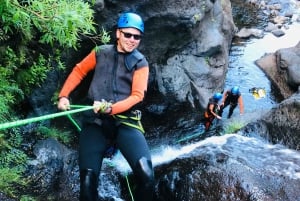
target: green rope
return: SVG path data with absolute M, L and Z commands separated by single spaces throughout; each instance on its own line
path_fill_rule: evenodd
M 58 117 L 72 114 L 77 113 L 84 111 L 93 109 L 95 107 L 93 106 L 82 106 L 82 107 L 77 109 L 60 112 L 46 115 L 38 117 L 31 118 L 27 119 L 14 121 L 12 122 L 8 122 L 0 124 L 0 130 L 4 130 L 5 129 L 19 126 L 35 122 L 40 121 L 41 121 Z
M 189 135 L 180 139 L 175 142 L 179 143 L 185 141 L 186 141 L 195 137 L 199 136 L 204 133 L 206 132 L 204 131 L 202 132 L 201 132 L 191 135 Z
M 67 116 L 71 122 L 72 122 L 79 132 L 81 131 L 81 128 L 78 124 L 69 113 Z
M 127 184 L 131 198 L 132 201 L 134 201 L 134 198 L 131 190 L 129 181 L 127 175 L 125 176 Z
M 71 108 L 84 108 L 89 106 L 83 105 L 70 105 Z

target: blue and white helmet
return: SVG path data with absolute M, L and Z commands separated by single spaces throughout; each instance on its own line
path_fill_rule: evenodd
M 216 93 L 213 95 L 213 99 L 217 102 L 219 102 L 222 98 L 222 94 L 220 93 Z
M 231 93 L 234 95 L 238 95 L 239 93 L 239 87 L 238 86 L 234 86 L 231 90 Z
M 120 28 L 135 28 L 144 33 L 144 23 L 141 17 L 138 15 L 134 13 L 129 12 L 127 13 L 123 13 L 120 17 L 118 21 L 117 27 Z

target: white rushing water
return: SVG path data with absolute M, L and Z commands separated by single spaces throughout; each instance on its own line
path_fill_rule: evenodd
M 273 95 L 270 82 L 262 70 L 257 66 L 254 62 L 263 56 L 268 53 L 273 53 L 280 49 L 285 48 L 293 47 L 297 45 L 299 41 L 300 31 L 300 23 L 293 23 L 295 24 L 289 25 L 289 29 L 282 29 L 286 34 L 278 38 L 271 33 L 266 33 L 264 37 L 260 39 L 253 38 L 245 41 L 246 42 L 233 44 L 231 49 L 230 56 L 230 61 L 225 84 L 225 90 L 237 85 L 239 86 L 243 96 L 245 107 L 245 112 L 251 112 L 263 109 L 269 109 L 275 105 L 276 101 Z M 264 88 L 266 91 L 266 97 L 261 99 L 256 100 L 248 90 L 254 87 Z M 226 115 L 227 110 L 223 113 Z
M 221 152 L 229 155 L 230 161 L 234 163 L 237 162 L 252 169 L 258 170 L 267 170 L 272 173 L 295 179 L 300 179 L 300 152 L 289 149 L 281 145 L 272 145 L 261 139 L 245 137 L 237 134 L 228 134 L 226 135 L 209 137 L 202 141 L 197 142 L 182 146 L 163 146 L 158 147 L 152 151 L 152 158 L 154 167 L 164 164 L 168 164 L 170 162 L 187 154 L 191 153 L 196 149 L 201 150 L 203 155 L 208 154 L 213 155 Z M 120 172 L 125 175 L 131 172 L 129 165 L 119 152 L 112 160 L 108 160 L 110 164 L 114 164 L 114 167 Z

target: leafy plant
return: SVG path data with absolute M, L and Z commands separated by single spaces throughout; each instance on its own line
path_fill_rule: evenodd
M 51 64 L 49 60 L 47 61 L 44 57 L 44 56 L 40 54 L 37 61 L 33 63 L 31 67 L 27 69 L 23 69 L 18 73 L 17 77 L 17 81 L 25 92 L 26 94 L 30 93 L 31 90 L 29 90 L 35 86 L 41 86 L 41 83 L 47 78 L 47 74 L 50 70 L 51 68 Z
M 104 44 L 106 44 L 110 42 L 111 38 L 109 34 L 109 32 L 107 32 L 102 26 L 101 34 L 100 32 L 101 42 Z
M 37 200 L 32 197 L 28 195 L 22 195 L 20 201 L 35 201 Z
M 39 42 L 53 45 L 57 41 L 61 46 L 76 47 L 77 42 L 81 35 L 90 35 L 91 33 L 95 33 L 95 29 L 93 19 L 93 11 L 88 3 L 77 0 L 41 0 L 21 1 L 22 3 L 16 0 L 5 0 L 0 3 L 2 9 L 0 11 L 2 17 L 3 31 L 7 34 L 17 31 L 21 34 L 23 39 L 27 40 L 27 41 L 37 37 Z M 37 34 L 37 31 L 42 34 L 41 35 Z
M 10 146 L 9 144 L 4 137 L 4 134 L 0 134 L 0 151 L 1 151 L 5 150 L 11 147 Z
M 1 0 L 0 3 L 0 67 L 0 122 L 8 122 L 16 118 L 19 105 L 31 92 L 33 88 L 40 86 L 45 80 L 49 71 L 53 69 L 59 70 L 64 70 L 65 66 L 61 59 L 61 54 L 69 48 L 77 49 L 79 44 L 78 41 L 84 38 L 90 38 L 94 43 L 101 42 L 105 43 L 111 39 L 103 28 L 99 36 L 96 32 L 95 24 L 93 20 L 94 11 L 90 8 L 90 4 L 80 0 Z M 26 185 L 26 181 L 22 176 L 27 159 L 26 155 L 22 150 L 21 146 L 23 138 L 20 132 L 16 127 L 9 130 L 0 131 L 0 191 L 14 197 L 21 197 L 21 200 L 34 200 L 29 196 L 16 195 L 16 190 L 18 186 Z M 38 129 L 37 133 L 44 138 L 49 137 L 53 137 L 67 144 L 71 139 L 69 133 L 46 127 Z
M 65 144 L 68 144 L 71 140 L 71 133 L 67 131 L 62 131 L 58 129 L 54 128 L 48 128 L 44 126 L 40 126 L 37 130 L 37 134 L 40 138 L 44 139 L 48 138 L 52 138 L 56 139 L 61 142 Z
M 12 167 L 13 168 L 3 167 L 5 168 L 0 168 L 0 187 L 1 191 L 13 197 L 15 197 L 15 186 L 16 184 L 22 186 L 23 186 L 26 184 L 25 180 L 23 180 L 21 176 L 22 172 L 20 169 Z
M 22 186 L 26 186 L 27 183 L 25 178 L 22 177 L 22 174 L 25 169 L 28 158 L 26 154 L 22 150 L 18 149 L 22 141 L 21 135 L 13 133 L 12 136 L 5 136 L 4 134 L 0 134 L 0 187 L 1 191 L 13 197 L 17 196 L 15 190 L 17 186 L 21 187 Z

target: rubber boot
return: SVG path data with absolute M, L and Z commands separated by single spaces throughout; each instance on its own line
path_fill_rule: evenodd
M 135 201 L 151 201 L 153 200 L 154 192 L 154 173 L 152 167 L 152 163 L 144 157 L 142 157 L 138 162 L 136 165 L 136 175 L 135 175 L 139 181 L 136 191 L 135 197 Z
M 98 185 L 98 180 L 97 176 L 93 170 L 91 169 L 85 169 L 80 171 L 80 201 L 97 201 L 98 199 L 98 189 L 97 191 Z

